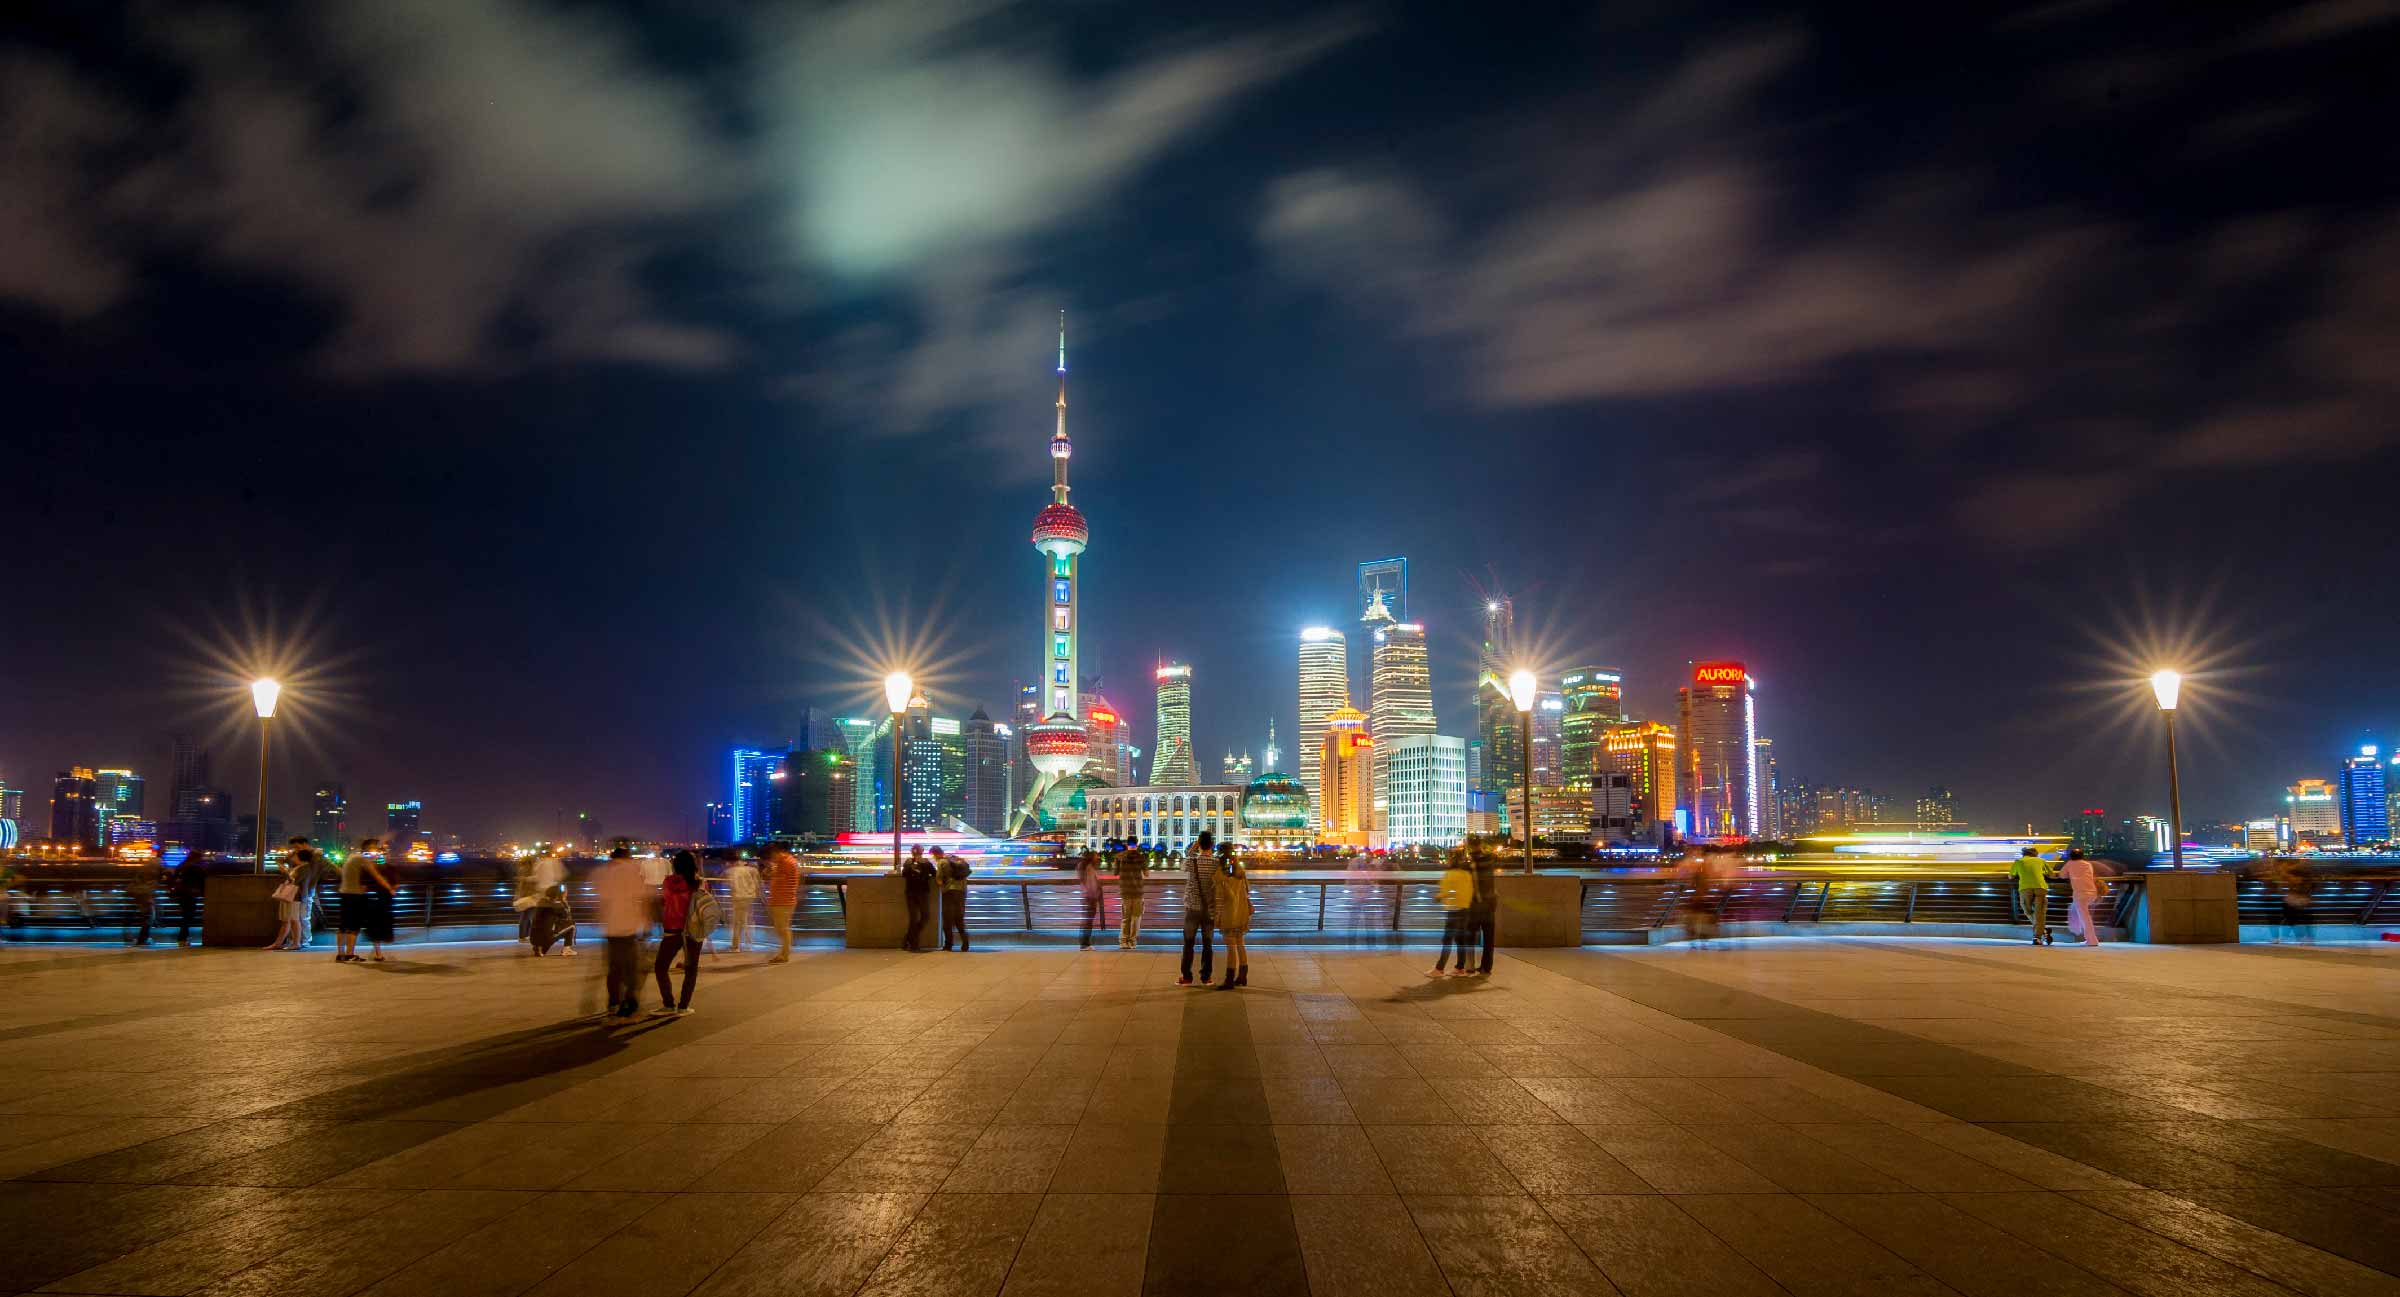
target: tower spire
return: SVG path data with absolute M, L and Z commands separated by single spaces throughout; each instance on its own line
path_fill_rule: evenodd
M 1062 307 L 1059 314 L 1058 352 L 1057 369 L 1059 388 L 1056 403 L 1056 426 L 1051 445 L 1051 452 L 1054 463 L 1054 503 L 1064 504 L 1068 501 L 1068 460 L 1071 455 L 1071 443 L 1066 432 L 1066 378 L 1067 372 L 1065 311 Z

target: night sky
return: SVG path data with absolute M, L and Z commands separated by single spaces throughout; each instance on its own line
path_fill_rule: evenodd
M 170 731 L 216 733 L 219 783 L 252 796 L 241 681 L 261 660 L 292 678 L 276 811 L 304 821 L 306 783 L 339 777 L 357 808 L 421 796 L 430 829 L 482 837 L 545 832 L 557 808 L 590 809 L 613 831 L 694 836 L 730 743 L 787 740 L 804 705 L 864 709 L 894 645 L 935 671 L 936 711 L 1003 715 L 1038 654 L 1042 566 L 1026 535 L 1046 492 L 1055 311 L 1069 311 L 1075 501 L 1089 517 L 1084 653 L 1147 742 L 1155 661 L 1190 661 L 1201 756 L 1294 738 L 1296 630 L 1354 618 L 1354 564 L 1406 553 L 1445 733 L 1466 735 L 1479 588 L 1508 590 L 1548 667 L 1621 664 L 1636 714 L 1667 720 L 1689 658 L 1747 660 L 1785 776 L 1910 796 L 1941 782 L 1987 827 L 2164 806 L 2163 753 L 2141 678 L 2161 662 L 2197 671 L 2185 715 L 2187 818 L 2257 815 L 2366 737 L 2400 740 L 2400 562 L 2389 533 L 2400 466 L 2400 202 L 2388 71 L 2400 63 L 2400 9 L 2364 0 L 2231 12 L 2080 0 L 1973 19 L 1947 7 L 1368 6 L 919 3 L 837 7 L 351 0 L 251 9 L 34 0 L 0 24 L 0 389 L 7 399 L 0 777 L 38 803 L 67 764 L 136 764 L 163 813 Z

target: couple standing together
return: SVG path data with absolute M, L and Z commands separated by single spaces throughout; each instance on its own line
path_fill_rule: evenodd
M 1217 844 L 1211 831 L 1202 831 L 1184 854 L 1183 939 L 1179 986 L 1193 985 L 1193 955 L 1196 938 L 1200 956 L 1198 985 L 1211 984 L 1213 952 L 1210 939 L 1211 929 L 1225 937 L 1227 970 L 1219 989 L 1230 990 L 1247 985 L 1246 933 L 1253 914 L 1246 871 L 1235 856 L 1232 843 Z

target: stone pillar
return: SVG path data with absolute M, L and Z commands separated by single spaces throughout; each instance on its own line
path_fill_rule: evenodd
M 1577 947 L 1583 944 L 1581 921 L 1581 881 L 1576 877 L 1502 872 L 1496 875 L 1498 898 L 1495 942 L 1501 947 Z
M 2146 871 L 2142 874 L 2143 898 L 2134 917 L 2132 936 L 2134 941 L 2161 944 L 2237 943 L 2240 939 L 2235 876 L 2219 870 Z
M 213 947 L 263 947 L 274 939 L 280 927 L 280 909 L 272 894 L 285 878 L 280 872 L 210 875 L 206 881 L 201 918 L 202 944 Z M 158 897 L 162 925 L 171 926 L 175 912 L 169 888 L 161 886 Z
M 907 916 L 903 878 L 893 874 L 853 876 L 845 883 L 845 946 L 853 948 L 902 948 Z M 917 935 L 919 945 L 926 945 L 940 938 L 941 888 L 932 888 L 924 929 Z

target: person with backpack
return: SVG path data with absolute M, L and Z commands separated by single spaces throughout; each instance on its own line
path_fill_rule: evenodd
M 1219 989 L 1229 990 L 1247 985 L 1247 960 L 1246 935 L 1254 910 L 1248 889 L 1247 872 L 1236 857 L 1234 845 L 1229 842 L 1217 845 L 1216 853 L 1215 895 L 1212 911 L 1226 947 L 1226 975 Z
M 971 950 L 966 924 L 966 910 L 967 880 L 973 871 L 963 857 L 945 853 L 943 848 L 936 846 L 931 851 L 934 868 L 941 886 L 941 925 L 945 953 L 951 950 L 954 936 L 961 953 Z
M 1116 857 L 1115 866 L 1120 908 L 1120 950 L 1137 950 L 1140 924 L 1143 913 L 1147 856 L 1137 847 L 1128 843 Z
M 1472 975 L 1468 965 L 1469 926 L 1474 895 L 1474 878 L 1466 863 L 1466 852 L 1460 848 L 1452 848 L 1448 854 L 1438 887 L 1439 900 L 1444 916 L 1442 943 L 1435 965 L 1428 972 L 1428 977 L 1461 976 Z M 1454 974 L 1445 971 L 1453 949 L 1457 953 L 1458 966 Z
M 673 858 L 670 873 L 662 882 L 659 895 L 659 914 L 663 933 L 653 968 L 662 1002 L 652 1016 L 680 1016 L 692 1013 L 691 1002 L 697 978 L 701 945 L 717 925 L 718 909 L 715 898 L 702 883 L 697 857 L 689 850 L 678 851 Z M 680 997 L 675 996 L 669 972 L 678 951 L 687 951 Z

